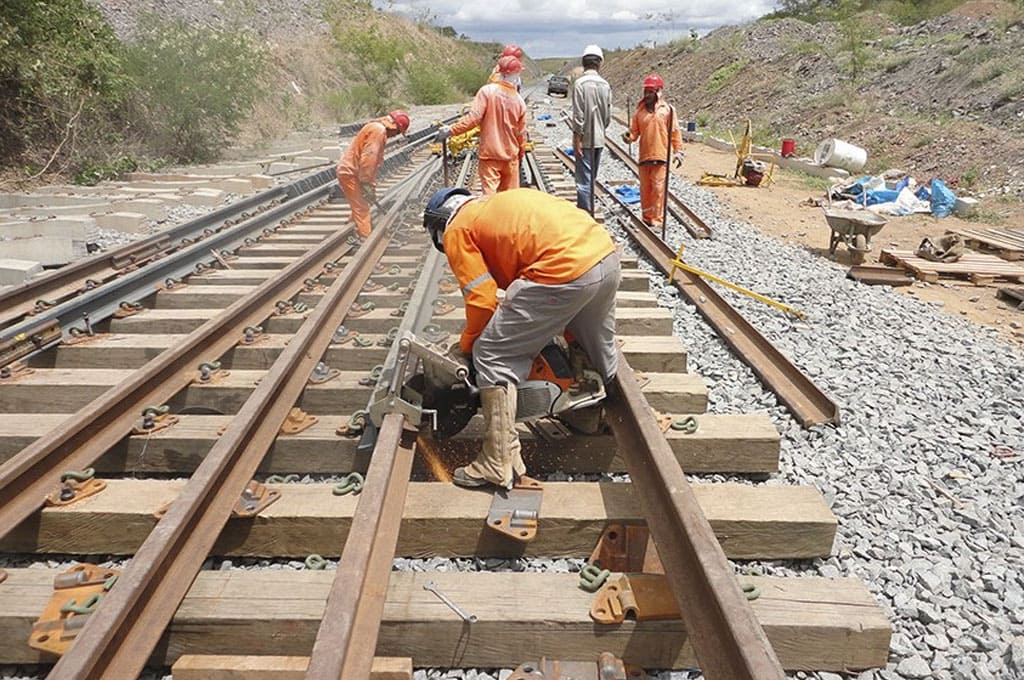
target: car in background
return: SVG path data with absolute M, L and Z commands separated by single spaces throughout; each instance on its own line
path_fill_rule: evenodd
M 547 85 L 547 95 L 560 94 L 567 97 L 569 86 L 569 80 L 567 77 L 558 75 L 553 75 L 549 77 Z

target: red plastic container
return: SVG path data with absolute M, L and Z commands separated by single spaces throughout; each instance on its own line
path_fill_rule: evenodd
M 795 155 L 795 140 L 791 139 L 782 139 L 781 144 L 781 153 L 782 157 L 787 157 Z

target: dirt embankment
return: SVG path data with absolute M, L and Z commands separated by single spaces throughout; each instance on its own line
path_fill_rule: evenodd
M 1024 199 L 1024 45 L 1024 11 L 1004 2 L 969 2 L 949 14 L 904 28 L 879 15 L 864 14 L 846 22 L 812 24 L 793 19 L 763 20 L 744 26 L 722 28 L 697 41 L 682 40 L 665 47 L 611 53 L 603 72 L 615 89 L 617 104 L 639 96 L 642 77 L 655 70 L 665 78 L 667 95 L 676 103 L 681 116 L 715 130 L 736 129 L 748 118 L 753 120 L 759 142 L 775 145 L 782 136 L 797 139 L 797 151 L 810 156 L 820 140 L 836 136 L 869 150 L 869 171 L 880 172 L 896 166 L 925 180 L 940 176 L 964 193 Z

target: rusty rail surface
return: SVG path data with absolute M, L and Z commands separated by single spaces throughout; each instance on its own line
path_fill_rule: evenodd
M 362 246 L 359 256 L 344 268 L 251 394 L 166 513 L 141 546 L 100 607 L 93 613 L 67 653 L 56 663 L 50 678 L 135 678 L 143 668 L 231 514 L 231 510 L 274 441 L 291 408 L 303 392 L 308 379 L 388 245 L 390 229 L 415 183 L 416 174 L 405 180 L 405 189 L 390 194 L 395 200 L 382 223 Z M 421 166 L 419 173 L 436 167 L 435 161 Z
M 712 231 L 705 221 L 701 218 L 670 190 L 666 184 L 667 198 L 672 203 L 668 207 L 670 214 L 695 238 L 712 238 Z M 628 166 L 634 174 L 639 178 L 639 166 L 637 162 L 629 153 L 613 140 L 608 138 L 605 143 L 614 156 Z M 685 214 L 685 218 L 681 215 L 679 211 Z
M 135 267 L 147 263 L 158 255 L 167 254 L 187 245 L 182 239 L 198 239 L 207 230 L 218 231 L 231 226 L 235 220 L 245 217 L 248 212 L 287 197 L 286 187 L 267 190 L 220 208 L 206 215 L 106 252 L 91 256 L 0 292 L 0 327 L 9 325 L 25 318 L 39 299 L 60 304 L 73 297 L 86 287 L 89 280 L 102 284 L 120 276 Z
M 749 322 L 697 274 L 677 269 L 671 281 L 680 292 L 693 305 L 720 337 L 734 352 L 789 409 L 795 419 L 805 427 L 838 422 L 840 417 L 838 406 Z M 670 263 L 675 256 L 671 249 L 638 218 L 605 184 L 597 182 L 598 189 L 622 207 L 628 218 L 624 226 L 629 235 L 659 269 L 667 275 L 673 270 Z M 556 148 L 555 153 L 566 167 L 572 168 L 572 159 Z
M 351 229 L 347 228 L 331 237 L 191 333 L 175 345 L 82 408 L 54 430 L 38 439 L 0 466 L 0 537 L 4 536 L 41 506 L 47 494 L 58 484 L 63 470 L 86 468 L 128 434 L 146 406 L 163 404 L 191 382 L 200 363 L 218 358 L 239 342 L 247 326 L 257 326 L 273 312 L 276 301 L 289 298 L 300 290 L 309 273 L 342 256 L 349 248 L 346 242 Z
M 352 529 L 346 541 L 313 649 L 306 677 L 311 680 L 360 680 L 369 677 L 374 654 L 414 456 L 416 432 L 401 413 L 389 413 L 385 417 L 375 443 L 365 485 L 354 515 Z M 399 326 L 397 338 L 402 338 L 406 330 L 415 333 L 429 322 L 445 260 L 441 253 L 428 245 L 426 261 L 409 301 L 408 310 Z M 401 346 L 397 339 L 392 346 L 370 401 L 385 398 L 389 390 L 400 389 L 394 383 Z M 455 184 L 464 187 L 471 165 L 467 155 Z
M 679 464 L 639 386 L 636 376 L 620 351 L 618 372 L 606 403 L 608 419 L 642 508 L 703 674 L 710 680 L 782 680 L 785 675 L 768 639 L 741 590 L 734 573 Z

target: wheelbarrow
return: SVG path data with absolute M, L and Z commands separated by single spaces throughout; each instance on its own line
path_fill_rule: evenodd
M 824 214 L 831 231 L 829 246 L 829 254 L 833 256 L 840 241 L 844 242 L 849 251 L 853 264 L 860 264 L 864 262 L 866 255 L 870 250 L 870 239 L 877 234 L 887 222 L 886 218 L 866 210 L 857 210 L 826 208 Z

